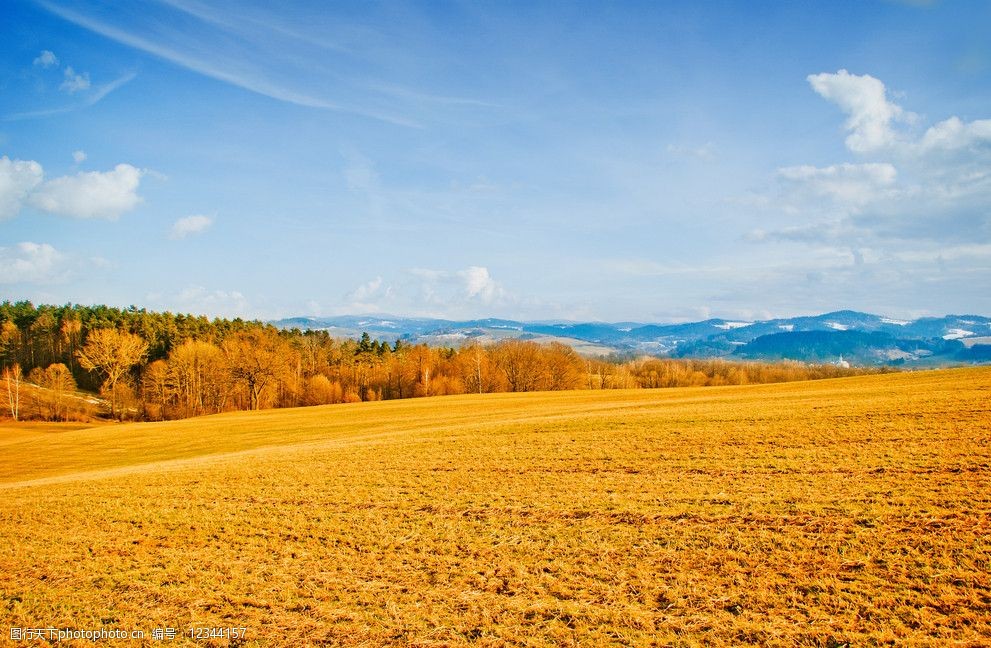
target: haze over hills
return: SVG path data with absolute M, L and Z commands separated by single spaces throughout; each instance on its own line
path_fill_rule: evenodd
M 953 315 L 902 320 L 861 312 L 845 310 L 817 315 L 749 322 L 719 319 L 677 324 L 540 321 L 530 322 L 491 318 L 460 321 L 382 316 L 294 317 L 272 322 L 279 327 L 329 331 L 334 336 L 355 337 L 367 332 L 374 338 L 457 346 L 477 341 L 483 344 L 509 338 L 564 342 L 584 353 L 603 356 L 612 353 L 645 353 L 677 357 L 720 357 L 760 360 L 787 359 L 814 362 L 846 362 L 863 365 L 937 366 L 991 361 L 991 318 L 975 315 Z

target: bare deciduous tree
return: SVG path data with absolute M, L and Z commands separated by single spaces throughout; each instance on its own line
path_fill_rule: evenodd
M 290 356 L 292 352 L 287 343 L 272 332 L 264 330 L 252 330 L 242 333 L 238 333 L 224 341 L 221 347 L 228 364 L 228 369 L 232 382 L 247 389 L 249 400 L 249 409 L 256 410 L 260 408 L 261 397 L 267 388 L 288 379 L 291 373 Z
M 110 396 L 112 417 L 119 418 L 118 407 L 118 386 L 122 378 L 129 372 L 132 367 L 142 361 L 148 351 L 148 345 L 140 336 L 110 328 L 94 330 L 90 332 L 83 347 L 78 353 L 78 359 L 81 367 L 89 371 L 99 372 L 105 377 L 104 388 Z
M 42 389 L 37 398 L 39 409 L 44 406 L 43 417 L 53 421 L 66 420 L 68 413 L 68 397 L 76 388 L 76 383 L 69 369 L 62 363 L 53 363 L 44 369 L 34 368 L 28 378 Z
M 20 364 L 15 364 L 3 369 L 3 377 L 6 384 L 6 388 L 9 410 L 14 421 L 19 420 L 20 392 L 20 384 L 22 374 Z

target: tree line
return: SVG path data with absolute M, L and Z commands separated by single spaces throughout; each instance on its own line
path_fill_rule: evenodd
M 511 339 L 484 346 L 474 341 L 457 348 L 374 340 L 366 333 L 359 340 L 334 338 L 325 331 L 282 330 L 261 322 L 153 312 L 142 309 L 76 305 L 52 306 L 6 301 L 0 304 L 0 367 L 9 416 L 61 420 L 87 416 L 86 400 L 76 397 L 77 388 L 102 394 L 111 419 L 163 420 L 230 411 L 457 394 L 582 389 L 649 388 L 760 383 L 835 377 L 864 372 L 827 365 L 809 366 L 796 363 L 768 363 L 650 358 L 585 358 L 564 344 Z

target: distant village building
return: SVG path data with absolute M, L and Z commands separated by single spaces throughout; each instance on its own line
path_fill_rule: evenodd
M 842 355 L 840 355 L 838 361 L 834 364 L 838 367 L 843 368 L 850 368 L 850 363 L 844 359 Z

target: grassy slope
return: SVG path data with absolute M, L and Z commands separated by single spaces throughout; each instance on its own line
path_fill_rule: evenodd
M 991 370 L 985 368 L 748 387 L 452 397 L 233 414 L 169 423 L 0 432 L 0 625 L 86 628 L 215 625 L 248 626 L 251 643 L 295 645 L 461 644 L 714 644 L 827 645 L 829 641 L 980 645 L 991 637 Z

